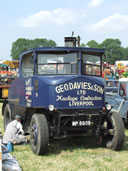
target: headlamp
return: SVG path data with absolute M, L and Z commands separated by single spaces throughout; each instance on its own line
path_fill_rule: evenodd
M 107 110 L 111 110 L 112 106 L 110 104 L 106 104 L 106 106 L 105 106 Z
M 49 105 L 49 107 L 48 105 L 49 111 L 54 111 L 54 109 L 55 109 L 53 105 Z

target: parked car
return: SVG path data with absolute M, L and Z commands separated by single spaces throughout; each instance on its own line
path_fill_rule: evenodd
M 113 93 L 106 93 L 106 102 L 110 104 L 111 104 L 112 108 L 112 111 L 119 113 L 123 119 L 128 119 L 128 79 L 120 79 L 118 82 L 117 92 L 115 94 Z
M 118 82 L 120 81 L 116 80 L 106 80 L 105 83 L 106 83 L 105 86 L 105 90 L 106 94 L 115 95 L 117 93 L 118 89 Z

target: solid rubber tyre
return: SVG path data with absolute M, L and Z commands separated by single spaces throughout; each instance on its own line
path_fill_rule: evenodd
M 49 132 L 47 120 L 44 114 L 34 114 L 32 117 L 30 124 L 30 141 L 31 147 L 33 152 L 38 155 L 42 155 L 46 154 L 48 150 L 49 136 Z
M 103 136 L 106 148 L 114 150 L 120 150 L 122 147 L 124 142 L 125 134 L 124 124 L 122 119 L 118 113 L 112 112 L 114 113 L 111 113 L 107 120 L 107 131 L 108 133 L 104 136 Z
M 12 114 L 11 109 L 9 104 L 6 104 L 5 108 L 4 109 L 4 130 L 6 130 L 7 125 L 12 121 L 11 116 L 11 112 Z

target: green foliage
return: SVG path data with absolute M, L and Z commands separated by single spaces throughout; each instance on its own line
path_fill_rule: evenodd
M 121 45 L 121 43 L 119 39 L 107 39 L 101 43 L 100 46 L 100 47 L 105 49 L 106 51 L 106 58 L 107 56 L 106 61 L 112 64 L 114 64 L 116 60 L 121 60 L 123 59 L 123 55 Z
M 81 47 L 85 47 L 86 46 L 83 42 L 80 46 Z
M 127 48 L 123 48 L 122 46 L 122 51 L 124 58 L 124 60 L 128 60 L 128 46 Z
M 99 44 L 94 40 L 89 41 L 86 45 L 89 47 L 94 48 L 99 48 Z
M 106 55 L 106 59 L 103 60 L 110 63 L 110 64 L 114 64 L 116 62 L 114 61 L 121 60 L 127 60 L 128 56 L 127 58 L 128 54 L 128 48 L 125 48 L 121 47 L 121 41 L 118 39 L 110 39 L 110 38 L 105 40 L 100 44 L 99 44 L 94 40 L 89 41 L 87 44 L 88 47 L 95 48 L 104 48 L 105 50 Z
M 121 41 L 119 39 L 115 39 L 107 38 L 109 39 L 105 39 L 102 43 L 98 43 L 94 40 L 92 40 L 86 43 L 86 44 L 83 43 L 79 46 L 83 47 L 87 47 L 85 46 L 92 48 L 104 48 L 106 52 L 106 58 L 103 60 L 110 63 L 110 64 L 114 64 L 116 60 L 128 60 L 128 47 L 126 48 L 125 48 L 121 46 Z M 12 59 L 15 60 L 19 59 L 19 56 L 21 52 L 34 48 L 43 47 L 55 47 L 56 45 L 55 41 L 51 40 L 43 39 L 36 38 L 38 39 L 31 40 L 23 38 L 19 38 L 21 39 L 17 39 L 14 43 L 13 41 L 11 52 Z
M 11 55 L 13 60 L 18 60 L 19 58 L 20 53 L 27 50 L 34 48 L 43 47 L 52 47 L 54 46 L 55 48 L 56 44 L 53 40 L 41 39 L 36 39 L 32 40 L 21 38 L 19 39 L 18 39 L 14 42 L 13 42 L 11 51 Z

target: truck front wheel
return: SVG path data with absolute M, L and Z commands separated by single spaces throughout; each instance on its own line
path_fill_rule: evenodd
M 11 109 L 9 104 L 6 104 L 5 108 L 4 109 L 4 130 L 5 130 L 8 124 L 12 121 L 11 116 Z
M 42 155 L 47 153 L 49 140 L 49 135 L 48 124 L 46 118 L 44 114 L 34 114 L 32 117 L 30 125 L 30 141 L 32 149 L 33 152 L 38 155 Z
M 105 144 L 106 148 L 114 150 L 120 150 L 123 145 L 124 141 L 125 134 L 124 133 L 124 125 L 122 120 L 119 114 L 117 113 L 113 113 L 115 112 L 111 113 L 108 117 L 109 118 L 106 118 L 103 124 L 104 130 L 103 137 L 103 141 Z

